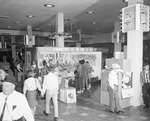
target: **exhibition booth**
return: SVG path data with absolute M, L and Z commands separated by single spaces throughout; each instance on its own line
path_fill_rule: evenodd
M 60 81 L 60 89 L 59 100 L 66 103 L 72 103 L 76 102 L 76 89 L 74 85 L 75 78 L 74 71 L 78 68 L 79 64 L 79 60 L 85 60 L 85 63 L 87 60 L 92 68 L 91 79 L 96 80 L 101 80 L 102 53 L 96 48 L 88 48 L 68 47 L 32 47 L 30 48 L 26 48 L 26 70 L 30 69 L 31 66 L 33 61 L 35 61 L 37 62 L 37 66 L 39 71 L 43 68 L 43 60 L 45 60 L 47 62 L 48 66 L 53 65 L 51 66 L 55 66 L 55 70 L 58 75 L 59 75 Z M 70 83 L 71 81 L 71 85 Z

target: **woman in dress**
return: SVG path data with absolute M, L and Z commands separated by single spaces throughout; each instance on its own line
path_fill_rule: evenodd
M 35 115 L 36 109 L 37 104 L 38 106 L 38 95 L 37 91 L 39 90 L 41 93 L 41 86 L 37 78 L 35 78 L 36 73 L 32 72 L 34 71 L 31 71 L 27 72 L 27 78 L 24 82 L 23 92 L 25 96 L 26 95 L 27 100 L 31 109 L 33 113 L 33 115 Z

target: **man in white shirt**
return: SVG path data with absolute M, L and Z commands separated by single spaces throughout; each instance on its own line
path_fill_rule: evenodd
M 118 93 L 118 84 L 119 82 L 117 73 L 119 72 L 120 68 L 120 66 L 116 63 L 115 63 L 111 65 L 111 69 L 113 69 L 109 72 L 108 79 L 108 86 L 109 96 L 109 100 L 110 112 L 119 114 L 123 114 L 124 113 L 122 109 L 121 109 Z
M 48 70 L 49 72 L 47 73 L 49 74 L 44 77 L 43 86 L 41 87 L 43 87 L 41 95 L 43 97 L 46 92 L 46 100 L 45 111 L 43 113 L 46 115 L 48 115 L 50 110 L 50 102 L 51 98 L 52 98 L 54 106 L 54 121 L 58 121 L 58 90 L 59 86 L 58 88 L 59 82 L 57 76 L 52 72 L 54 71 L 53 67 L 49 67 Z
M 17 120 L 23 117 L 27 120 L 25 121 L 34 121 L 34 117 L 33 116 L 30 108 L 26 99 L 24 95 L 19 92 L 15 91 L 15 77 L 11 76 L 6 76 L 2 84 L 2 92 L 0 94 L 0 102 L 1 100 L 0 107 L 0 121 L 12 121 Z

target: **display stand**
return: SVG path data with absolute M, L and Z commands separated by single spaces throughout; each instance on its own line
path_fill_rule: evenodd
M 60 91 L 59 100 L 65 103 L 76 103 L 77 99 L 76 98 L 76 89 L 72 87 L 67 87 L 69 88 L 60 88 Z
M 120 102 L 121 108 L 129 107 L 130 105 L 130 98 L 132 95 L 132 87 L 124 89 L 123 90 L 122 83 L 122 77 L 123 76 L 119 75 L 119 86 L 118 90 Z M 101 86 L 100 101 L 101 104 L 109 106 L 109 94 L 107 88 L 107 83 L 109 82 L 107 82 L 109 71 L 109 70 L 104 70 L 103 72 L 102 70 L 101 78 L 102 76 L 101 82 Z M 130 60 L 124 59 L 106 59 L 106 65 L 108 69 L 110 69 L 111 65 L 114 63 L 118 63 L 121 67 L 121 69 L 125 72 L 130 72 L 131 63 Z

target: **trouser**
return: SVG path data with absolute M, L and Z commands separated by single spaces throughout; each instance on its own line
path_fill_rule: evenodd
M 45 109 L 46 113 L 49 113 L 50 111 L 50 103 L 51 97 L 54 105 L 54 117 L 58 117 L 58 97 L 57 93 L 58 95 L 58 90 L 57 89 L 53 89 L 51 90 L 47 89 L 46 94 L 46 102 Z
M 88 87 L 88 81 L 87 77 L 83 77 L 82 80 L 82 82 L 83 88 Z
M 75 77 L 76 90 L 78 90 L 76 91 L 80 90 L 79 83 L 79 77 Z
M 118 111 L 117 112 L 121 110 L 122 110 L 120 106 L 120 104 L 118 92 L 118 86 L 114 85 L 114 89 L 112 89 L 108 84 L 108 88 L 107 86 L 109 93 L 109 102 L 110 110 L 114 112 L 114 111 Z
M 83 77 L 80 77 L 79 80 L 79 90 L 82 90 L 83 88 Z
M 150 83 L 145 83 L 142 87 L 143 99 L 143 103 L 144 101 L 145 106 L 149 106 L 149 102 L 150 92 Z
M 91 74 L 88 74 L 88 80 L 87 78 L 88 82 L 88 85 L 91 84 Z

